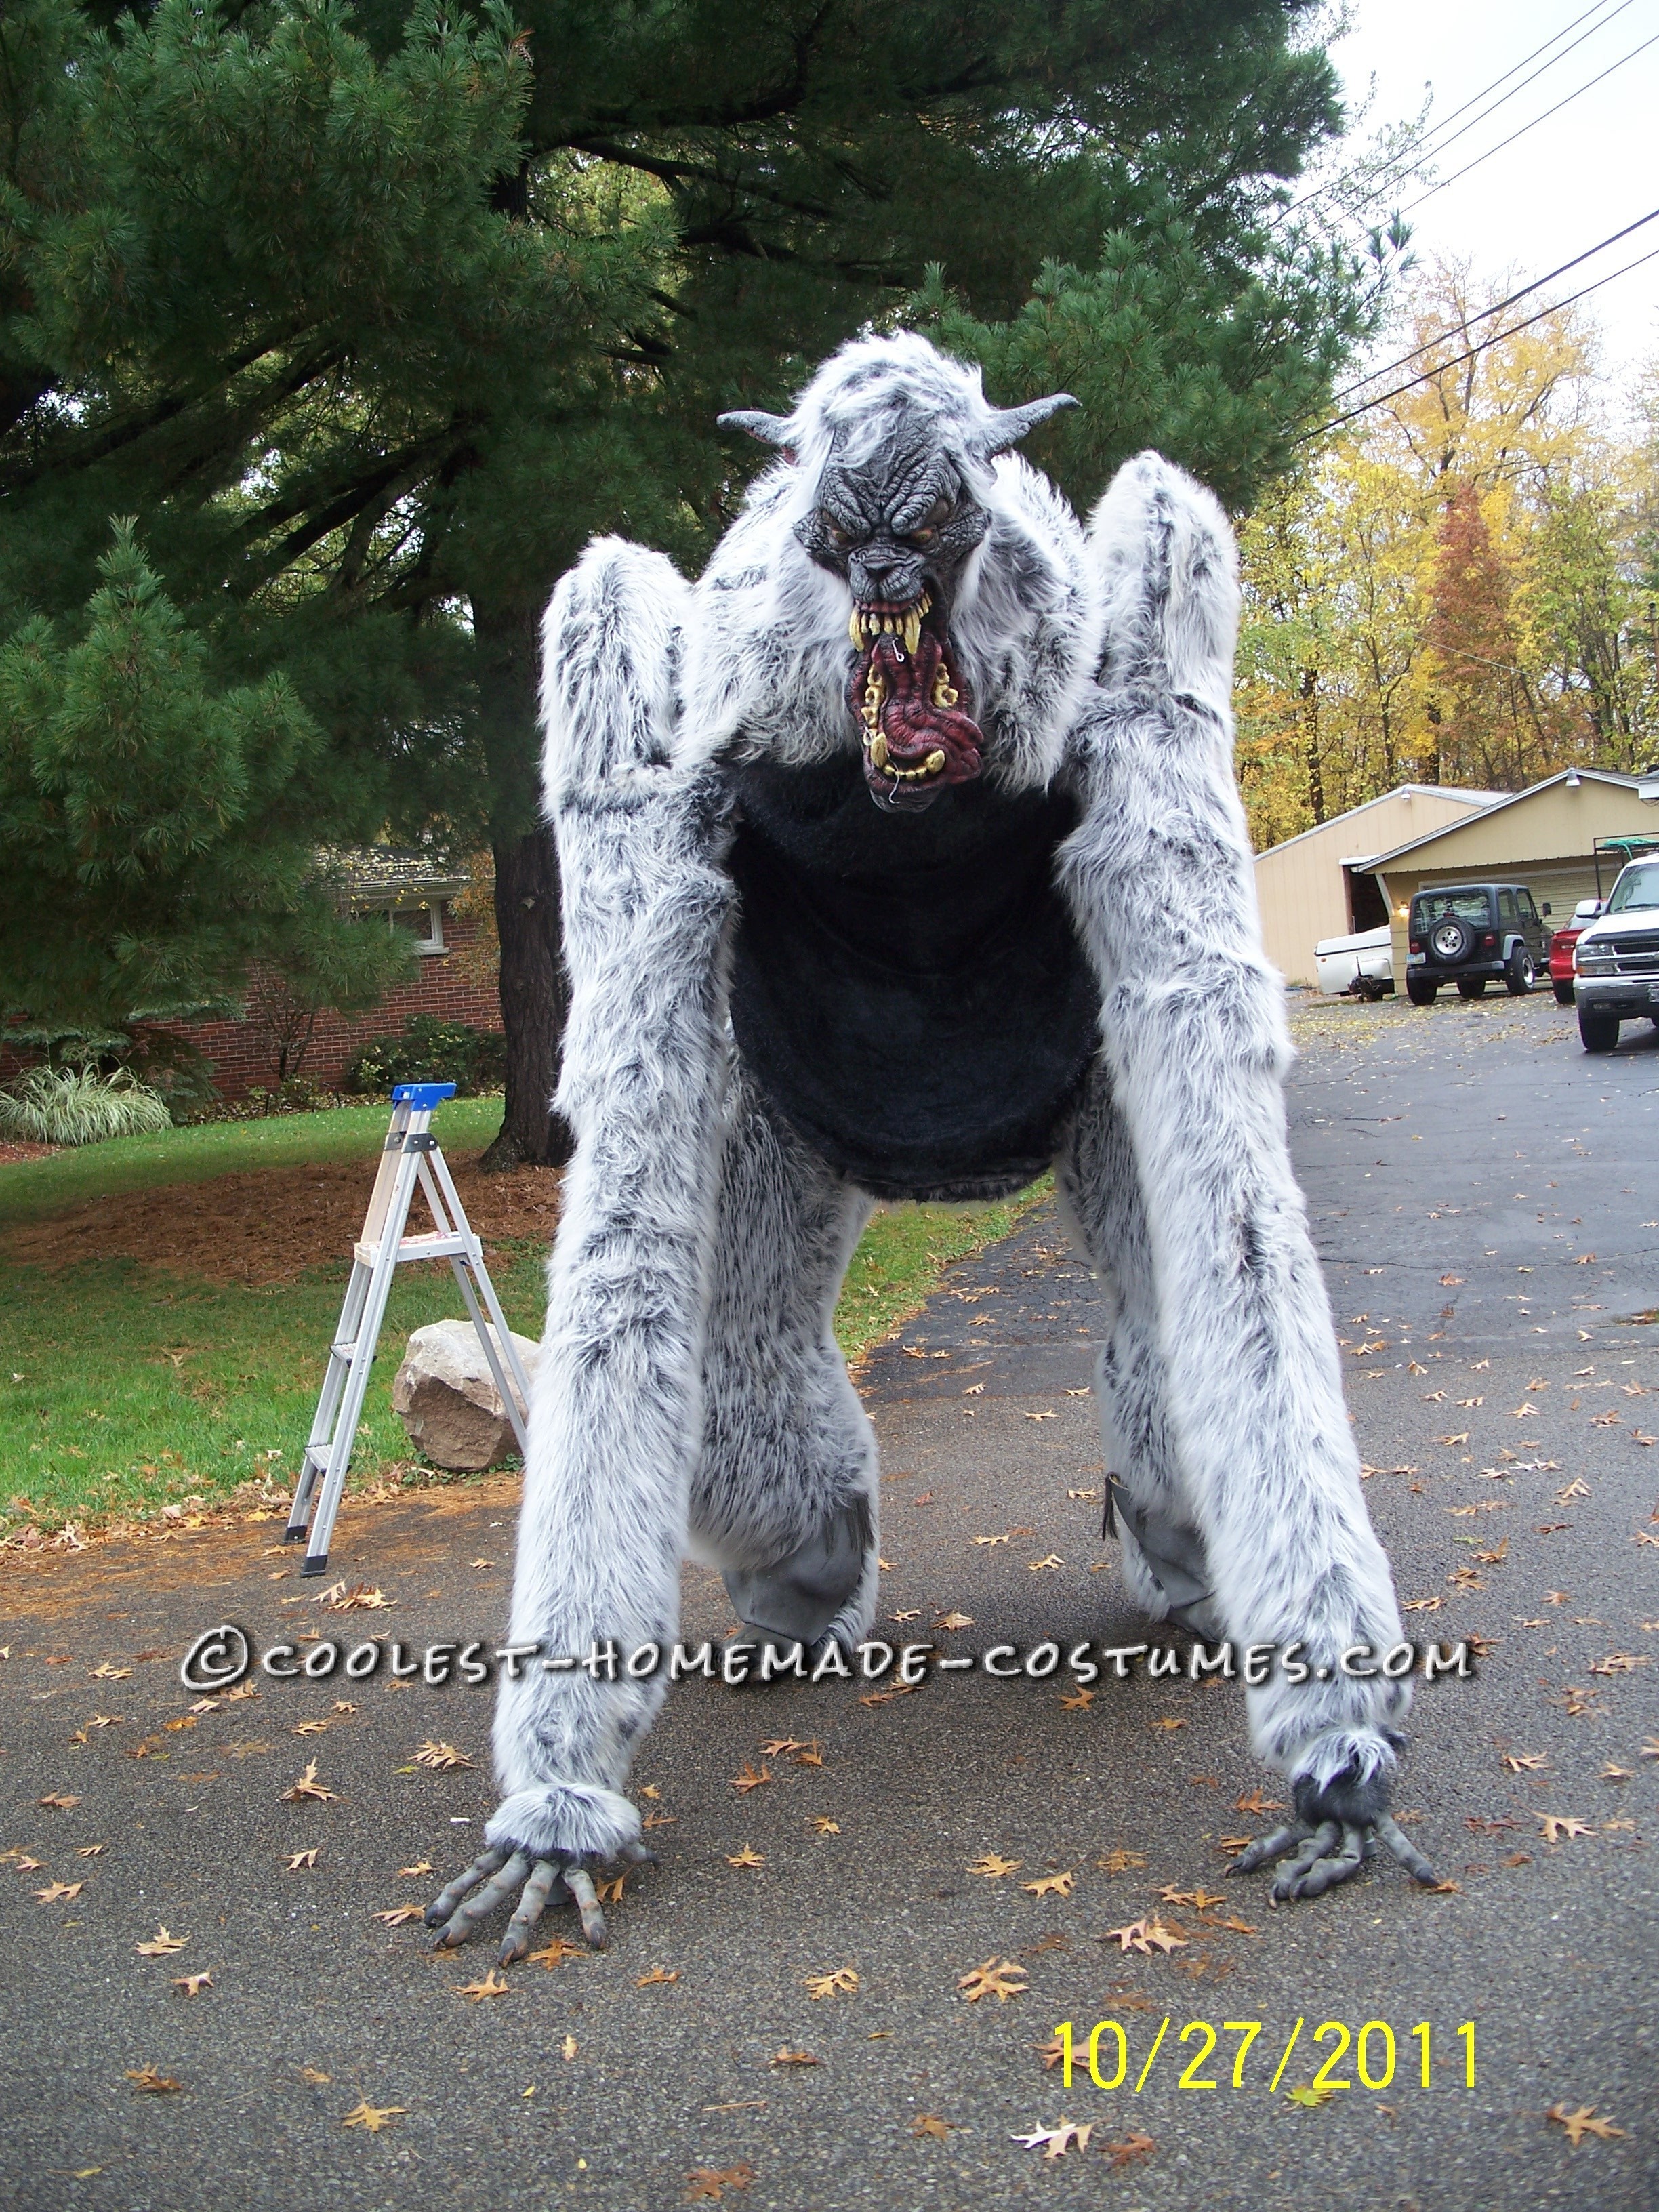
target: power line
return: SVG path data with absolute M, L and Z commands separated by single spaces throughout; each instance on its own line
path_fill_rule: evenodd
M 1401 212 L 1407 215 L 1509 146 L 1608 77 L 1659 40 L 1659 33 L 1656 33 L 1607 69 L 1466 165 L 1450 177 L 1439 181 Z
M 1525 68 L 1591 15 L 1598 15 L 1607 0 L 1596 0 L 1596 4 L 1575 18 L 1526 56 L 1437 122 L 1425 126 L 1393 154 L 1375 164 L 1370 173 L 1397 168 L 1407 155 L 1416 152 L 1419 161 L 1429 156 L 1422 150 L 1453 122 L 1486 99 L 1519 70 Z M 1366 171 L 1356 169 L 1318 186 L 1288 204 L 1283 213 L 1287 215 L 1314 200 L 1325 197 L 1345 185 L 1364 180 Z M 1572 42 L 1575 46 L 1611 21 L 1630 4 L 1632 0 L 1620 0 L 1620 4 L 1614 8 L 1610 15 L 1606 15 L 1577 40 Z M 1554 56 L 1544 66 L 1546 70 L 1574 48 L 1568 47 Z M 1504 96 L 1506 100 L 1525 87 L 1517 86 Z M 1368 197 L 1376 198 L 1389 187 L 1385 185 Z M 1544 70 L 1534 72 L 1534 76 L 1544 74 Z M 1525 81 L 1529 83 L 1535 79 L 1530 78 Z M 1490 113 L 1494 110 L 1489 109 L 1485 112 Z M 1473 123 L 1465 128 L 1474 127 Z
M 1647 253 L 1504 331 L 1499 332 L 1384 393 L 1321 425 L 1294 442 L 1304 445 L 1428 382 L 1436 377 L 1474 358 L 1552 314 L 1557 313 L 1650 260 L 1659 258 L 1659 247 Z
M 1517 289 L 1501 301 L 1468 318 L 1465 326 L 1492 318 L 1648 224 L 1659 217 L 1657 208 L 1539 278 Z M 1440 340 L 1435 338 L 1399 358 L 1372 371 L 1332 395 L 1336 403 L 1382 377 L 1394 374 L 1431 349 Z

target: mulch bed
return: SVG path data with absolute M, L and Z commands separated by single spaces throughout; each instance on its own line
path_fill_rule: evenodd
M 26 1140 L 0 1139 L 0 1165 L 16 1164 L 54 1156 L 60 1148 L 52 1145 Z
M 58 1216 L 0 1231 L 0 1259 L 57 1271 L 88 1260 L 120 1257 L 209 1281 L 258 1285 L 288 1279 L 306 1267 L 347 1258 L 361 1229 L 376 1162 L 372 1158 L 227 1174 L 205 1182 L 131 1192 L 79 1203 Z M 524 1167 L 487 1176 L 477 1171 L 477 1154 L 446 1155 L 471 1224 L 489 1249 L 491 1241 L 527 1239 L 549 1247 L 557 1222 L 562 1176 L 555 1170 Z M 409 1216 L 411 1234 L 430 1230 L 428 1212 L 418 1189 Z

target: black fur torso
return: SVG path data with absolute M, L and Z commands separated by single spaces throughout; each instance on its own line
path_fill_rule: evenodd
M 1099 1036 L 1099 994 L 1054 880 L 1054 850 L 1079 818 L 1071 800 L 1048 793 L 1007 796 L 983 781 L 946 788 L 924 814 L 885 813 L 871 802 L 859 757 L 851 755 L 809 769 L 753 764 L 732 769 L 739 823 L 729 862 L 742 898 L 730 1003 L 738 1048 L 752 1080 L 821 1154 L 877 1197 L 957 1199 L 1003 1194 L 1025 1185 L 1049 1164 Z

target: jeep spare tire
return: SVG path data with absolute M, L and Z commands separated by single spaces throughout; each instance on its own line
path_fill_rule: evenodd
M 1473 949 L 1474 933 L 1468 925 L 1455 916 L 1447 915 L 1435 924 L 1429 937 L 1430 949 L 1434 957 L 1443 965 L 1455 965 L 1466 961 Z

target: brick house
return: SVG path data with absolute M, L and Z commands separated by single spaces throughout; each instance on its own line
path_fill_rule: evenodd
M 240 1097 L 253 1087 L 273 1088 L 284 1072 L 323 1090 L 338 1089 L 349 1061 L 372 1036 L 397 1033 L 414 1015 L 429 1015 L 499 1033 L 498 959 L 489 884 L 464 870 L 436 871 L 427 855 L 381 847 L 343 850 L 343 896 L 365 921 L 405 932 L 414 942 L 419 963 L 416 975 L 366 1012 L 345 1015 L 325 1010 L 311 1017 L 295 1006 L 275 973 L 255 973 L 241 1019 L 156 1024 L 186 1038 L 212 1062 L 214 1084 L 227 1100 Z

